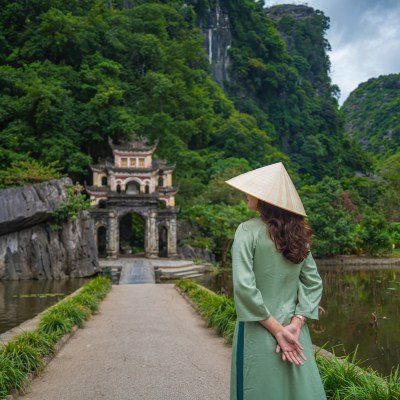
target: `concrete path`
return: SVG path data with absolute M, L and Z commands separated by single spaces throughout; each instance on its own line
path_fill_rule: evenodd
M 19 397 L 25 400 L 98 400 L 102 399 L 125 400 L 143 399 L 148 400 L 188 400 L 192 399 L 205 400 L 229 399 L 229 381 L 231 349 L 209 329 L 205 328 L 204 322 L 171 285 L 145 284 L 147 285 L 115 285 L 101 305 L 100 313 L 87 323 L 84 329 L 78 331 L 39 377 L 34 380 L 24 396 Z

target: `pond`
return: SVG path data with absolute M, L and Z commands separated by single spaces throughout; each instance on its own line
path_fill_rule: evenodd
M 324 293 L 320 306 L 326 311 L 320 317 L 319 321 L 309 323 L 313 343 L 337 354 L 351 353 L 357 350 L 357 359 L 362 361 L 362 366 L 370 366 L 384 375 L 388 375 L 392 368 L 400 365 L 400 269 L 396 270 L 381 270 L 347 271 L 338 270 L 320 271 L 324 286 Z M 203 283 L 215 291 L 231 295 L 231 281 L 229 272 L 205 281 Z
M 34 317 L 41 312 L 64 297 L 74 292 L 88 281 L 87 279 L 70 279 L 68 280 L 45 280 L 7 281 L 8 282 L 0 281 L 0 334 L 9 330 L 29 319 Z

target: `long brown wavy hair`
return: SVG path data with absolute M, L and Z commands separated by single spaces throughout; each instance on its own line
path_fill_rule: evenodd
M 284 257 L 295 264 L 302 262 L 309 254 L 312 242 L 311 238 L 312 230 L 306 222 L 304 217 L 274 206 L 260 200 L 257 206 L 263 220 L 267 226 L 267 231 L 278 252 L 282 253 Z

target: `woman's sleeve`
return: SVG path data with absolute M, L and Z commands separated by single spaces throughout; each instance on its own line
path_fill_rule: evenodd
M 318 272 L 316 264 L 310 252 L 304 262 L 300 273 L 300 277 L 298 287 L 298 299 L 296 307 L 295 314 L 302 315 L 310 319 L 319 320 L 318 306 L 321 299 L 323 286 L 322 281 Z
M 253 255 L 256 238 L 252 230 L 247 230 L 241 223 L 236 232 L 234 242 L 232 248 L 232 261 L 233 277 L 234 299 L 238 321 L 258 321 L 268 319 L 271 314 L 265 305 L 260 291 L 257 289 L 253 269 Z

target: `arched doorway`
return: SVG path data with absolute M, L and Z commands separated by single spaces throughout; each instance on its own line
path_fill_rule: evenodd
M 140 215 L 133 212 L 130 212 L 121 217 L 119 221 L 119 230 L 120 254 L 130 254 L 140 256 L 145 256 L 145 221 Z
M 101 257 L 106 257 L 107 255 L 107 230 L 104 226 L 100 226 L 97 231 L 97 240 L 98 256 Z
M 140 185 L 139 183 L 135 181 L 132 181 L 128 183 L 126 187 L 126 193 L 129 195 L 136 195 L 140 193 Z
M 168 257 L 168 230 L 166 226 L 162 225 L 160 225 L 158 230 L 159 240 L 159 251 L 158 256 L 161 257 Z

